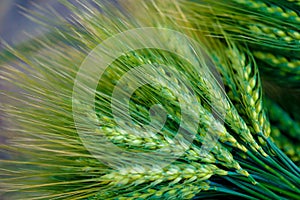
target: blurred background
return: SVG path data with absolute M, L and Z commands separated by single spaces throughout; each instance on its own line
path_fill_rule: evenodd
M 58 0 L 0 0 L 0 38 L 9 44 L 13 46 L 30 38 L 42 33 L 44 30 L 42 26 L 32 21 L 26 17 L 21 13 L 25 13 L 23 9 L 37 10 L 37 6 L 41 6 L 43 8 L 52 7 L 56 9 L 61 15 L 66 16 L 68 15 L 67 10 L 62 5 L 58 3 Z
M 0 0 L 0 55 L 3 51 L 4 47 L 3 42 L 7 43 L 12 46 L 16 46 L 21 43 L 26 41 L 46 31 L 46 29 L 24 16 L 24 9 L 33 10 L 37 10 L 36 6 L 47 7 L 47 6 L 52 7 L 51 6 L 58 10 L 62 15 L 67 16 L 67 11 L 63 6 L 58 3 L 58 0 Z M 5 135 L 9 134 L 10 135 L 14 133 L 7 131 L 7 122 L 3 113 L 0 112 L 0 143 L 5 143 Z M 4 85 L 3 82 L 0 82 L 0 91 L 3 90 L 16 91 L 13 87 L 7 84 Z M 0 103 L 3 103 L 7 102 L 6 98 L 4 95 L 0 97 Z M 4 157 L 4 154 L 0 153 L 0 158 Z M 1 71 L 4 70 L 0 68 Z

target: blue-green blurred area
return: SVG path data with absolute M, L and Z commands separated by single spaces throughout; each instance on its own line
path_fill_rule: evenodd
M 60 4 L 59 5 L 58 0 L 0 0 L 0 37 L 6 42 L 11 45 L 16 45 L 28 39 L 44 32 L 45 31 L 43 27 L 24 16 L 24 10 L 34 10 L 32 11 L 38 10 L 38 6 L 43 8 L 52 7 L 62 16 L 67 17 L 68 13 L 66 9 Z
M 0 55 L 5 48 L 2 42 L 8 43 L 11 46 L 17 46 L 22 43 L 41 34 L 43 34 L 48 31 L 40 24 L 34 22 L 24 15 L 24 11 L 38 11 L 38 7 L 44 8 L 48 8 L 53 7 L 58 13 L 58 14 L 67 18 L 69 13 L 65 7 L 58 3 L 58 0 L 0 0 L 0 37 L 1 41 L 0 46 Z M 0 112 L 0 144 L 5 142 L 5 135 L 9 134 L 10 135 L 14 133 L 10 132 L 5 128 L 9 127 L 9 123 L 13 123 L 3 119 L 5 118 L 4 114 Z M 12 85 L 7 83 L 0 80 L 0 91 L 4 90 L 14 92 L 19 92 L 19 90 Z M 0 96 L 0 103 L 5 103 L 9 101 L 5 96 Z M 12 65 L 18 68 L 16 65 L 6 61 L 10 65 Z M 0 159 L 5 155 L 0 153 Z M 3 69 L 0 65 L 0 74 Z M 3 60 L 0 61 L 3 62 Z
M 68 20 L 71 14 L 69 10 L 57 0 L 0 0 L 0 39 L 1 39 L 10 45 L 13 46 L 17 45 L 31 38 L 33 38 L 40 34 L 44 34 L 48 30 L 42 25 L 34 22 L 34 20 L 30 20 L 24 13 L 33 13 L 38 12 L 41 16 L 45 17 L 44 22 L 48 26 L 54 25 L 53 22 L 53 14 L 64 18 Z M 71 3 L 76 7 L 80 9 L 83 2 L 76 0 L 67 0 Z M 117 5 L 117 0 L 100 0 L 102 3 L 107 2 Z M 94 7 L 98 8 L 94 2 L 94 0 L 85 0 L 84 3 L 89 3 Z M 47 20 L 47 16 L 49 16 L 49 20 Z M 1 45 L 0 48 L 1 51 Z

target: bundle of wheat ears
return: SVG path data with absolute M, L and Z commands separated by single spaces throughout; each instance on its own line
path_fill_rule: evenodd
M 7 86 L 0 91 L 4 100 L 0 106 L 5 126 L 2 130 L 5 140 L 1 145 L 0 176 L 0 194 L 2 199 L 73 199 L 101 200 L 112 199 L 277 199 L 300 199 L 300 147 L 300 117 L 297 102 L 300 85 L 300 1 L 296 0 L 149 0 L 92 1 L 72 3 L 67 0 L 60 0 L 61 4 L 73 13 L 66 20 L 50 8 L 40 8 L 39 12 L 25 10 L 24 14 L 35 22 L 43 24 L 48 32 L 13 48 L 7 44 L 1 54 L 1 84 Z M 275 88 L 284 88 L 285 92 Z

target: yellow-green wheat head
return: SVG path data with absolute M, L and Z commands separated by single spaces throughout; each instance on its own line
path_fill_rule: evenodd
M 223 1 L 219 0 L 166 0 L 121 0 L 112 2 L 96 0 L 74 4 L 67 0 L 59 2 L 73 14 L 66 20 L 50 8 L 40 8 L 41 12 L 26 11 L 26 16 L 44 25 L 48 31 L 44 34 L 14 47 L 7 45 L 1 53 L 1 68 L 0 79 L 5 88 L 1 90 L 2 101 L 0 105 L 4 126 L 1 131 L 5 141 L 1 145 L 0 176 L 0 194 L 2 199 L 72 199 L 100 200 L 113 199 L 255 199 L 299 199 L 300 193 L 299 145 L 300 123 L 298 96 L 300 83 L 300 1 L 242 0 Z M 285 89 L 294 94 L 282 98 Z

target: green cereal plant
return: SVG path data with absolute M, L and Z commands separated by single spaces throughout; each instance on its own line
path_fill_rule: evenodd
M 249 20 L 258 26 L 263 22 L 263 16 L 274 16 L 288 24 L 281 29 L 291 28 L 296 31 L 299 17 L 290 8 L 284 8 L 275 1 L 271 4 L 260 1 L 230 1 L 230 5 L 240 5 L 235 8 L 225 5 L 219 1 L 187 1 L 179 0 L 155 1 L 139 1 L 131 0 L 111 2 L 92 0 L 93 4 L 78 2 L 79 7 L 67 0 L 60 0 L 62 4 L 73 13 L 68 21 L 42 7 L 41 12 L 48 12 L 56 24 L 56 28 L 49 26 L 49 33 L 16 47 L 5 46 L 5 50 L 1 53 L 1 83 L 11 89 L 2 89 L 1 94 L 5 99 L 0 107 L 4 114 L 5 143 L 1 144 L 0 177 L 0 193 L 4 199 L 80 199 L 93 200 L 112 199 L 116 200 L 133 199 L 200 199 L 229 197 L 235 199 L 297 199 L 300 194 L 300 170 L 287 155 L 296 160 L 296 152 L 291 152 L 286 141 L 277 140 L 276 131 L 293 132 L 290 136 L 295 137 L 299 128 L 291 123 L 292 119 L 279 108 L 264 102 L 258 60 L 277 65 L 287 68 L 279 63 L 286 54 L 287 49 L 277 54 L 271 51 L 275 58 L 265 59 L 254 46 L 257 42 L 250 42 L 245 38 L 233 37 L 246 27 L 245 23 Z M 101 52 L 111 56 L 111 52 L 120 52 L 134 40 L 140 45 L 150 42 L 162 41 L 164 49 L 155 47 L 133 49 L 123 52 L 112 62 L 108 63 L 94 89 L 91 84 L 102 60 L 93 63 L 87 72 L 81 73 L 82 68 L 98 46 L 131 30 L 154 30 L 160 30 L 159 34 L 144 40 L 140 34 L 118 41 Z M 93 103 L 73 97 L 77 85 L 87 94 L 93 94 Z M 291 51 L 296 51 L 296 44 L 279 46 L 286 41 L 267 41 L 274 36 L 266 36 L 265 47 L 272 43 L 278 49 L 289 46 Z M 264 41 L 266 30 L 260 35 L 245 32 L 249 40 Z M 166 33 L 162 30 L 172 30 L 188 37 L 200 46 L 195 46 L 176 34 Z M 48 26 L 41 15 L 28 10 L 29 17 Z M 77 118 L 91 126 L 78 126 Z M 249 16 L 256 8 L 260 14 Z M 276 36 L 287 37 L 289 31 Z M 270 110 L 270 123 L 265 109 Z M 243 13 L 236 12 L 237 8 L 244 9 Z M 79 75 L 85 78 L 81 83 L 78 79 Z M 73 110 L 79 105 L 79 113 Z M 295 62 L 289 56 L 288 61 Z M 237 27 L 230 29 L 234 23 Z

